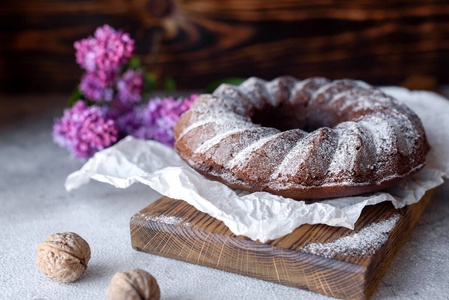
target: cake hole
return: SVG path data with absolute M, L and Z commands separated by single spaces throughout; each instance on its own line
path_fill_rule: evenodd
M 262 109 L 254 111 L 251 117 L 251 119 L 254 124 L 258 124 L 264 127 L 270 127 L 285 131 L 293 129 L 300 129 L 307 132 L 311 132 L 322 127 L 333 127 L 329 119 L 323 116 L 311 115 L 308 113 L 307 106 L 303 104 L 297 105 L 299 104 L 294 105 L 289 103 L 281 103 L 276 107 L 269 105 L 265 105 Z
M 280 103 L 279 107 L 273 107 L 270 105 L 266 105 L 261 110 L 256 110 L 251 117 L 252 122 L 260 125 L 264 127 L 272 127 L 278 129 L 282 131 L 299 128 L 305 130 L 306 128 L 306 119 L 307 121 L 306 111 L 303 107 L 299 107 L 289 104 Z

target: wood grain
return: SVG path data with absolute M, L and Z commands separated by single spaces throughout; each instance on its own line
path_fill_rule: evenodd
M 368 299 L 396 253 L 404 241 L 433 195 L 433 191 L 428 191 L 420 202 L 398 210 L 394 209 L 390 203 L 383 203 L 365 208 L 353 231 L 343 228 L 337 228 L 324 225 L 302 225 L 289 235 L 263 243 L 241 236 L 235 236 L 223 223 L 197 210 L 185 202 L 164 197 L 150 205 L 132 217 L 130 222 L 132 247 L 137 250 L 224 270 L 316 292 L 339 298 L 350 299 Z M 393 218 L 399 218 L 383 244 L 354 251 L 335 252 L 331 255 L 321 252 L 307 252 L 307 246 L 315 243 L 327 244 L 342 238 L 351 236 L 372 225 Z
M 220 1 L 202 0 L 105 0 L 83 1 L 63 0 L 19 1 L 7 0 L 0 12 L 0 91 L 71 91 L 80 79 L 81 71 L 75 62 L 73 42 L 91 34 L 96 27 L 106 23 L 129 32 L 136 39 L 138 50 L 145 64 L 163 78 L 171 75 L 181 88 L 203 88 L 214 80 L 225 77 L 242 77 L 257 76 L 267 79 L 282 75 L 290 75 L 300 78 L 320 75 L 335 78 L 359 78 L 374 84 L 399 84 L 411 76 L 426 76 L 439 84 L 449 82 L 447 71 L 449 65 L 449 4 L 446 0 L 342 1 L 319 0 L 291 1 L 251 0 L 247 1 L 233 0 Z

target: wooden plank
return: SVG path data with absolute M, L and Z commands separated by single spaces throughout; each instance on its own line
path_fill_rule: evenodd
M 446 0 L 394 1 L 324 1 L 256 0 L 248 1 L 234 0 L 220 1 L 198 0 L 106 0 L 83 1 L 63 0 L 19 1 L 7 0 L 0 11 L 0 91 L 71 91 L 78 83 L 82 72 L 75 62 L 73 42 L 91 35 L 96 27 L 106 23 L 129 32 L 136 40 L 137 50 L 148 70 L 155 71 L 162 79 L 169 76 L 175 79 L 179 87 L 184 89 L 203 88 L 214 80 L 226 77 L 243 77 L 256 76 L 267 79 L 282 75 L 290 75 L 300 78 L 323 76 L 334 78 L 355 78 L 368 81 L 373 84 L 399 84 L 410 76 L 427 76 L 439 83 L 447 83 L 449 62 L 449 6 Z
M 433 191 L 428 191 L 420 202 L 396 211 L 390 203 L 383 203 L 365 208 L 353 231 L 343 228 L 337 228 L 324 225 L 304 225 L 298 228 L 289 235 L 263 243 L 241 236 L 236 236 L 221 222 L 197 210 L 186 202 L 163 197 L 133 216 L 130 222 L 132 247 L 137 250 L 245 275 L 345 299 L 368 299 L 393 258 L 433 195 Z M 374 231 L 378 226 L 388 230 L 384 233 Z M 358 244 L 358 247 L 351 248 L 351 244 Z

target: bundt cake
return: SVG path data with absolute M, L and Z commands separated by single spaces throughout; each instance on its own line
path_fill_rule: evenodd
M 312 78 L 300 81 L 284 75 L 269 82 L 256 78 L 250 78 L 238 86 L 223 84 L 212 93 L 199 96 L 190 109 L 180 117 L 174 129 L 176 153 L 193 168 L 208 178 L 220 181 L 233 188 L 251 191 L 264 191 L 295 199 L 319 199 L 354 195 L 378 190 L 391 186 L 423 167 L 429 147 L 421 121 L 409 108 L 391 97 L 361 81 L 351 80 L 330 80 L 323 78 Z

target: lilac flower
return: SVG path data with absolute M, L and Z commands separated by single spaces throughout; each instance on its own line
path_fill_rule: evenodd
M 185 112 L 191 107 L 193 103 L 199 96 L 198 94 L 191 94 L 189 97 L 184 99 L 181 103 L 178 109 L 178 112 L 179 116 Z
M 119 132 L 120 138 L 128 135 L 132 135 L 142 127 L 142 117 L 143 105 L 137 105 L 127 104 L 117 101 L 112 103 L 108 111 L 107 117 L 113 119 L 116 125 Z
M 118 72 L 119 68 L 129 60 L 135 49 L 134 41 L 128 34 L 123 32 L 120 30 L 116 30 L 108 25 L 103 25 L 105 26 L 97 28 L 94 34 L 94 37 L 89 37 L 80 41 L 75 42 L 74 46 L 76 50 L 76 60 L 78 64 L 88 72 L 93 72 L 97 70 L 101 70 L 114 73 Z
M 105 76 L 100 76 L 96 73 L 85 73 L 82 78 L 79 87 L 80 90 L 87 99 L 94 101 L 104 101 L 108 102 L 113 100 L 113 90 L 109 83 L 108 75 L 101 73 Z
M 98 54 L 99 51 L 96 39 L 92 37 L 88 37 L 88 38 L 77 41 L 73 44 L 76 50 L 76 61 L 81 67 L 90 72 L 95 71 L 96 67 L 96 60 L 99 55 Z
M 172 147 L 174 144 L 174 139 L 173 130 L 180 115 L 186 111 L 197 97 L 197 95 L 193 95 L 188 98 L 183 100 L 176 100 L 171 97 L 151 99 L 146 107 L 144 107 L 140 117 L 142 121 L 142 126 L 136 130 L 133 134 L 135 137 L 143 139 L 153 139 Z
M 144 77 L 141 70 L 135 70 L 129 69 L 118 79 L 116 85 L 118 93 L 117 97 L 121 102 L 126 103 L 135 103 L 140 102 L 141 98 L 141 93 L 143 89 L 144 83 Z
M 118 131 L 113 120 L 106 117 L 106 109 L 98 106 L 94 106 L 88 107 L 83 101 L 78 100 L 72 108 L 64 110 L 63 117 L 55 122 L 53 129 L 53 135 L 54 141 L 62 147 L 66 148 L 71 152 L 72 156 L 80 158 L 86 158 L 92 155 L 96 152 L 112 145 L 118 140 Z

